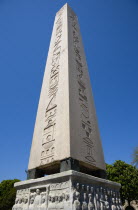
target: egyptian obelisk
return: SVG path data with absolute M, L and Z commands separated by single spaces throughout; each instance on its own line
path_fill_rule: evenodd
M 51 174 L 50 169 L 55 172 L 59 168 L 62 161 L 71 158 L 79 162 L 80 169 L 83 166 L 91 170 L 105 170 L 105 165 L 103 153 L 97 122 L 94 104 L 86 60 L 82 43 L 80 31 L 77 17 L 71 8 L 67 5 L 56 14 L 52 36 L 47 60 L 41 92 L 38 108 L 32 144 L 28 169 L 28 171 L 36 169 L 41 169 Z
M 12 210 L 18 209 L 29 210 L 85 210 L 119 209 L 121 205 L 119 190 L 120 184 L 106 180 L 105 174 L 105 165 L 103 153 L 97 122 L 96 115 L 87 66 L 78 23 L 77 17 L 70 7 L 66 3 L 59 11 L 56 15 L 54 25 L 42 86 L 38 108 L 31 149 L 28 171 L 28 180 L 15 183 L 17 191 L 15 203 Z

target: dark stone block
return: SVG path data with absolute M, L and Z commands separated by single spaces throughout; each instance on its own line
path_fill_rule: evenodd
M 42 177 L 46 174 L 45 173 L 43 170 L 39 169 L 31 169 L 33 170 L 28 170 L 27 173 L 27 180 L 30 179 L 34 179 Z
M 63 160 L 60 162 L 60 172 L 62 172 L 70 170 L 74 170 L 79 172 L 80 171 L 79 162 L 79 161 L 72 158 L 68 158 Z

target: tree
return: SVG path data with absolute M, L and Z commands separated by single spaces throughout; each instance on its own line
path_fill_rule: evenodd
M 114 164 L 110 165 L 107 164 L 107 177 L 109 180 L 117 182 L 121 184 L 121 188 L 120 193 L 123 204 L 124 203 L 126 199 L 127 200 L 130 206 L 130 202 L 133 200 L 138 200 L 138 169 L 135 168 L 137 167 L 128 164 L 120 160 L 117 160 Z
M 3 180 L 0 184 L 0 210 L 11 210 L 13 205 L 14 205 L 16 194 L 16 189 L 14 187 L 14 183 L 19 181 L 21 180 L 15 179 L 13 180 Z
M 133 159 L 132 164 L 137 167 L 138 167 L 138 147 L 136 147 L 133 153 Z

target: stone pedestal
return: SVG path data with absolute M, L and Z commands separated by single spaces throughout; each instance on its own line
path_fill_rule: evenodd
M 20 210 L 18 209 L 27 210 L 58 210 L 62 209 L 69 210 L 75 209 L 82 210 L 98 210 L 109 209 L 113 210 L 118 209 L 122 209 L 120 198 L 119 190 L 121 186 L 120 184 L 103 179 L 81 173 L 76 171 L 68 170 L 70 171 L 62 172 L 57 174 L 51 175 L 41 178 L 28 180 L 15 183 L 15 186 L 17 190 L 16 203 L 13 207 L 13 209 Z

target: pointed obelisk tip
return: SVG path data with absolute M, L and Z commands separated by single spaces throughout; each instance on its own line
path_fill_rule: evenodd
M 66 2 L 64 6 L 66 6 L 66 7 L 71 9 L 72 10 L 73 10 L 69 4 L 67 3 Z
M 63 8 L 66 8 L 68 10 L 69 9 L 73 11 L 74 12 L 73 10 L 68 3 L 65 3 L 60 9 L 57 13 Z
M 68 3 L 66 3 L 62 6 L 64 7 L 64 6 L 68 7 L 69 6 L 70 7 Z

